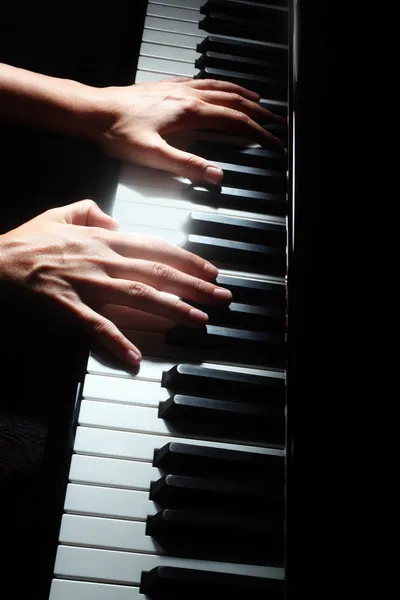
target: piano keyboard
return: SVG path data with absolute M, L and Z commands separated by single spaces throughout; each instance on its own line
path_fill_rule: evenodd
M 254 145 L 238 146 L 236 139 L 217 133 L 201 133 L 193 151 L 212 160 L 224 169 L 224 185 L 218 190 L 193 185 L 185 179 L 135 165 L 123 165 L 113 208 L 121 232 L 156 235 L 188 249 L 213 262 L 220 270 L 217 282 L 232 291 L 234 299 L 229 309 L 205 309 L 211 318 L 205 328 L 196 330 L 181 326 L 144 331 L 130 327 L 124 332 L 141 350 L 143 359 L 136 373 L 98 351 L 92 350 L 77 412 L 75 437 L 49 600 L 133 600 L 187 598 L 197 593 L 244 598 L 257 591 L 274 600 L 283 599 L 284 559 L 285 354 L 286 154 Z M 245 2 L 221 0 L 170 0 L 166 3 L 148 2 L 135 83 L 155 81 L 172 76 L 206 77 L 230 80 L 260 92 L 262 105 L 285 115 L 286 108 L 287 55 L 284 2 Z

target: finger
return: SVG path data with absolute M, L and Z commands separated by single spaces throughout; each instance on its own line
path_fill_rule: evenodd
M 110 352 L 121 360 L 131 365 L 136 366 L 140 363 L 142 356 L 139 349 L 126 338 L 114 324 L 106 318 L 97 313 L 85 304 L 82 303 L 77 306 L 72 307 L 75 313 L 77 313 L 80 319 L 83 324 L 83 328 L 97 341 Z
M 160 291 L 151 286 L 141 281 L 128 281 L 124 279 L 113 279 L 107 286 L 105 293 L 108 304 L 116 304 L 161 317 L 170 321 L 191 326 L 202 326 L 208 322 L 208 315 L 202 311 L 181 300 L 180 298 L 164 291 Z
M 123 283 L 123 290 L 121 287 L 121 300 L 126 293 L 141 299 L 141 292 L 146 300 L 151 291 L 143 288 L 142 284 L 151 288 L 203 304 L 213 305 L 218 304 L 229 304 L 233 298 L 231 292 L 212 283 L 189 275 L 160 262 L 151 262 L 143 260 L 120 261 L 115 267 L 114 279 L 111 278 L 113 289 L 113 297 L 115 297 L 115 281 L 116 277 Z M 134 307 L 143 310 L 148 310 L 141 305 L 135 303 Z M 153 310 L 147 311 L 163 316 L 172 317 Z M 123 304 L 129 306 L 129 302 L 118 302 L 113 299 L 113 303 Z M 107 292 L 107 302 L 111 301 Z M 151 295 L 151 300 L 155 299 L 155 295 Z M 157 302 L 161 300 L 158 296 Z
M 196 112 L 193 111 L 186 124 L 195 128 L 210 129 L 228 132 L 232 134 L 241 136 L 257 143 L 264 147 L 284 147 L 284 143 L 243 112 L 222 106 L 211 105 L 205 102 L 202 102 L 196 106 Z
M 107 243 L 112 250 L 121 256 L 129 258 L 160 262 L 192 276 L 209 281 L 215 280 L 219 271 L 215 266 L 197 255 L 155 236 L 135 235 L 123 235 L 118 233 L 117 235 L 107 234 Z M 120 276 L 125 277 L 125 273 L 133 268 L 131 262 L 126 263 L 124 267 L 118 262 L 118 268 L 123 270 L 121 275 L 115 275 L 115 266 L 111 266 L 111 272 L 108 272 L 109 276 Z
M 99 313 L 106 318 L 114 323 L 119 329 L 155 332 L 164 332 L 168 329 L 172 328 L 175 324 L 172 320 L 125 306 L 107 304 L 99 309 Z
M 275 114 L 258 103 L 248 99 L 237 93 L 228 93 L 226 92 L 205 90 L 200 92 L 200 98 L 204 101 L 214 105 L 225 106 L 243 112 L 259 123 L 264 123 L 272 120 L 286 123 L 286 119 L 280 116 Z
M 259 94 L 246 88 L 230 82 L 210 79 L 192 79 L 186 83 L 187 86 L 200 90 L 205 90 L 222 91 L 231 93 L 235 93 L 240 95 L 251 100 L 257 101 L 261 98 Z
M 171 146 L 164 140 L 160 138 L 158 145 L 152 147 L 152 166 L 164 170 L 171 172 L 179 176 L 184 177 L 195 183 L 200 182 L 218 186 L 222 184 L 223 177 L 223 173 L 222 169 L 206 159 Z
M 54 209 L 53 211 L 63 223 L 92 227 L 99 227 L 113 231 L 117 230 L 119 226 L 116 220 L 111 217 L 101 210 L 101 208 L 92 200 L 87 199 Z

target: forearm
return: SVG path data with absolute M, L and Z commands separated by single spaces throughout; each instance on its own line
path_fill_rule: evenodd
M 102 95 L 100 89 L 90 87 L 74 81 L 50 77 L 0 63 L 0 120 L 18 123 L 39 128 L 44 130 L 90 138 L 95 137 L 95 133 L 107 125 L 102 123 L 105 117 L 102 107 Z

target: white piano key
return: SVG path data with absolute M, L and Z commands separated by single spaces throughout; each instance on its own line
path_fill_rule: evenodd
M 193 77 L 197 72 L 197 70 L 192 63 L 188 63 L 153 57 L 140 56 L 138 62 L 138 70 L 145 71 L 155 72 L 167 75 L 176 76 L 182 76 Z
M 148 57 L 168 59 L 180 62 L 186 62 L 193 64 L 199 55 L 195 50 L 172 46 L 144 42 L 141 44 L 140 51 L 140 57 Z
M 239 574 L 258 577 L 266 577 L 283 580 L 285 571 L 281 568 L 253 565 L 247 565 L 191 559 L 177 558 L 147 554 L 68 546 L 60 545 L 57 551 L 55 566 L 55 575 L 59 577 L 117 583 L 131 585 L 139 585 L 143 571 L 149 571 L 158 566 L 168 566 L 211 571 L 215 572 Z
M 114 364 L 109 360 L 105 360 L 102 354 L 92 350 L 88 360 L 87 369 L 89 373 L 100 375 L 105 375 L 115 377 L 127 377 L 133 379 L 142 379 L 152 381 L 161 381 L 162 374 L 163 370 L 168 370 L 176 364 L 176 361 L 166 361 L 160 358 L 151 357 L 143 359 L 138 367 L 137 371 L 133 371 L 127 367 Z M 236 364 L 232 365 L 220 362 L 205 361 L 201 363 L 196 362 L 197 365 L 209 368 L 216 369 L 233 371 L 239 373 L 245 373 L 270 377 L 285 378 L 284 370 L 272 370 L 272 369 L 241 366 Z M 180 357 L 179 362 L 191 363 L 186 353 Z
M 116 585 L 78 581 L 73 581 L 58 579 L 53 579 L 50 592 L 49 600 L 140 600 L 146 600 L 147 596 L 140 594 L 138 587 L 124 585 L 120 586 Z
M 182 33 L 174 33 L 152 29 L 145 28 L 143 31 L 142 42 L 148 42 L 154 44 L 161 44 L 165 46 L 170 46 L 177 49 L 187 49 L 195 52 L 197 44 L 202 40 L 204 36 L 199 35 L 199 37 L 189 35 L 185 35 Z
M 64 544 L 111 549 L 133 552 L 142 552 L 156 554 L 165 554 L 162 547 L 152 538 L 145 533 L 146 526 L 145 522 L 111 519 L 64 514 L 62 518 L 59 536 L 59 543 Z
M 199 39 L 200 42 L 206 35 L 198 28 L 198 22 L 182 21 L 165 18 L 149 16 L 146 16 L 144 23 L 144 28 L 153 29 L 179 34 L 192 35 Z
M 117 221 L 144 224 L 145 220 L 149 222 L 148 215 L 152 214 L 154 226 L 159 226 L 161 222 L 168 227 L 171 222 L 172 228 L 179 227 L 184 218 L 188 216 L 191 211 L 230 215 L 254 220 L 267 221 L 285 225 L 285 218 L 259 213 L 202 205 L 183 199 L 175 199 L 172 194 L 163 196 L 162 191 L 151 187 L 144 187 L 130 188 L 120 183 L 117 188 L 113 211 L 113 216 Z M 175 216 L 179 221 L 178 225 L 175 224 Z M 158 211 L 153 211 L 156 205 Z M 177 212 L 184 211 L 184 215 Z M 162 213 L 162 217 L 158 216 Z
M 148 491 L 131 490 L 101 487 L 90 485 L 86 485 L 68 484 L 67 489 L 64 507 L 64 512 L 69 513 L 106 517 L 110 517 L 118 519 L 128 519 L 138 521 L 145 521 L 148 515 L 152 515 L 158 512 L 158 507 L 150 500 Z
M 162 80 L 171 79 L 173 76 L 162 73 L 157 73 L 146 71 L 137 70 L 135 79 L 135 83 L 139 84 L 140 83 L 145 83 L 154 82 Z
M 79 426 L 76 431 L 74 449 L 75 453 L 103 457 L 153 462 L 154 449 L 158 449 L 171 442 L 178 441 L 183 443 L 227 449 L 264 454 L 274 453 L 280 456 L 284 455 L 282 450 L 241 444 L 237 442 L 232 443 L 186 438 L 175 438 L 171 436 L 154 435 L 114 430 L 101 429 L 90 427 L 83 427 Z
M 161 471 L 150 463 L 130 460 L 125 460 L 75 454 L 72 457 L 69 474 L 69 481 L 73 483 L 101 485 L 105 486 L 140 490 L 144 491 L 149 489 L 149 482 L 153 480 L 157 480 L 160 476 Z
M 87 427 L 103 428 L 109 430 L 117 430 L 129 432 L 143 433 L 164 436 L 171 436 L 177 438 L 185 437 L 185 433 L 181 428 L 177 428 L 167 421 L 158 417 L 158 409 L 141 406 L 132 406 L 128 405 L 87 400 L 82 400 L 79 415 L 79 425 Z M 213 441 L 214 437 L 207 434 L 207 428 L 205 425 L 203 433 L 190 433 L 191 439 L 199 439 Z M 223 436 L 222 439 L 233 443 L 238 440 Z M 259 445 L 258 441 L 253 443 Z
M 160 402 L 167 399 L 170 395 L 167 389 L 161 387 L 159 382 L 152 382 L 140 380 L 130 380 L 122 378 L 112 378 L 87 374 L 85 380 L 82 394 L 85 399 L 99 400 L 122 403 L 157 407 Z
M 179 6 L 172 6 L 168 4 L 162 4 L 154 2 L 148 2 L 146 11 L 146 15 L 149 16 L 159 17 L 171 19 L 179 21 L 189 21 L 198 24 L 200 18 L 200 14 L 198 7 L 194 8 L 187 7 L 183 5 Z

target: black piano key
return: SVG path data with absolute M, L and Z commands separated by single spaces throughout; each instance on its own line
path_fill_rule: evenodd
M 197 303 L 191 302 L 193 306 L 207 313 L 209 318 L 208 323 L 212 325 L 226 326 L 236 328 L 248 329 L 249 330 L 270 332 L 275 331 L 284 332 L 286 323 L 285 307 L 283 304 L 280 308 L 247 304 L 232 303 L 227 307 L 224 308 L 201 305 Z
M 287 79 L 287 68 L 271 61 L 266 61 L 244 57 L 208 51 L 200 56 L 195 62 L 195 67 L 200 70 L 208 67 L 212 67 L 225 70 L 246 72 L 250 74 L 271 77 L 278 79 Z
M 234 40 L 213 35 L 209 35 L 197 45 L 197 52 L 202 54 L 208 51 L 213 51 L 219 53 L 243 57 L 253 58 L 259 60 L 273 61 L 283 67 L 281 68 L 287 68 L 288 62 L 288 50 L 286 46 L 277 46 L 273 44 L 266 45 L 242 40 Z
M 215 283 L 230 290 L 233 296 L 233 301 L 261 305 L 273 306 L 281 310 L 285 303 L 286 293 L 285 286 L 255 279 L 237 277 L 219 273 Z
M 207 0 L 200 9 L 200 14 L 209 14 L 216 13 L 235 16 L 246 19 L 249 18 L 263 22 L 275 22 L 278 26 L 285 22 L 287 12 L 278 7 L 253 2 L 252 0 Z
M 259 21 L 218 13 L 208 13 L 199 23 L 199 28 L 204 30 L 209 33 L 249 39 L 266 42 L 271 42 L 281 44 L 287 44 L 287 31 L 284 25 L 280 26 L 273 22 L 268 22 L 260 23 Z
M 284 403 L 266 400 L 264 404 L 252 403 L 251 396 L 241 403 L 236 397 L 233 401 L 175 394 L 159 404 L 158 417 L 171 423 L 174 428 L 187 434 L 201 434 L 205 432 L 216 437 L 254 441 L 272 441 L 276 443 L 284 442 Z
M 246 600 L 247 595 L 262 594 L 265 600 L 283 600 L 284 585 L 282 581 L 266 578 L 181 568 L 177 567 L 166 567 L 162 566 L 142 573 L 140 588 L 140 593 L 145 595 L 152 600 L 164 600 L 168 599 L 181 600 L 188 600 L 192 598 L 228 598 L 232 600 Z
M 274 170 L 261 168 L 256 168 L 248 166 L 235 164 L 226 163 L 219 160 L 220 165 L 224 172 L 224 178 L 223 182 L 224 186 L 253 190 L 258 190 L 262 192 L 268 191 L 274 193 L 285 193 L 287 186 L 286 170 Z
M 166 331 L 165 338 L 167 344 L 194 347 L 223 349 L 226 360 L 251 360 L 258 364 L 262 364 L 267 360 L 272 364 L 281 364 L 285 356 L 284 335 L 275 333 L 271 334 L 207 325 L 202 328 L 192 328 L 181 325 L 177 325 Z
M 183 224 L 183 231 L 192 234 L 246 242 L 264 245 L 274 245 L 286 249 L 286 229 L 285 225 L 280 223 L 263 221 L 222 214 L 208 212 L 192 211 L 188 216 Z
M 260 147 L 237 147 L 222 143 L 202 141 L 196 141 L 189 149 L 190 152 L 211 160 L 215 160 L 234 165 L 241 165 L 255 168 L 268 169 L 274 171 L 280 171 L 286 173 L 287 167 L 287 156 L 284 151 L 276 152 L 264 149 Z
M 271 557 L 275 556 L 275 562 L 279 564 L 282 560 L 283 532 L 283 519 L 278 519 L 273 514 L 270 519 L 265 516 L 254 518 L 242 515 L 238 517 L 232 515 L 214 514 L 198 511 L 171 509 L 165 509 L 147 517 L 146 526 L 146 535 L 151 536 L 171 555 L 203 558 L 207 557 L 211 560 L 228 560 L 234 562 L 253 562 L 257 564 L 271 564 Z M 258 542 L 262 539 L 263 543 Z
M 209 368 L 197 365 L 185 364 L 179 364 L 162 373 L 161 386 L 180 393 L 203 393 L 224 398 L 247 395 L 254 398 L 263 403 L 272 398 L 280 400 L 283 406 L 285 397 L 285 379 L 277 377 L 266 376 Z
M 206 511 L 213 511 L 239 515 L 250 510 L 254 513 L 262 513 L 268 507 L 281 518 L 284 501 L 284 490 L 282 485 L 266 479 L 254 481 L 250 485 L 246 482 L 240 481 L 240 473 L 236 481 L 210 479 L 206 478 L 168 474 L 150 483 L 150 500 L 165 508 L 179 508 Z
M 206 67 L 194 76 L 197 79 L 213 79 L 217 80 L 228 81 L 247 88 L 258 93 L 263 97 L 284 102 L 287 100 L 287 83 L 281 81 L 276 79 L 250 74 L 243 72 L 234 71 L 219 69 L 212 67 Z
M 286 193 L 274 193 L 249 190 L 228 187 L 224 185 L 220 188 L 208 188 L 196 185 L 191 185 L 185 191 L 185 196 L 194 203 L 222 208 L 239 209 L 258 212 L 279 216 L 285 216 L 287 210 Z
M 265 477 L 269 480 L 279 482 L 282 486 L 284 482 L 284 458 L 278 455 L 247 452 L 176 442 L 171 442 L 154 451 L 153 465 L 165 472 L 178 474 L 204 476 L 211 478 L 221 478 L 236 479 L 239 475 L 241 480 L 249 482 Z
M 285 250 L 276 246 L 270 246 L 241 242 L 230 240 L 194 235 L 189 234 L 185 242 L 184 248 L 189 251 L 215 263 L 220 267 L 222 262 L 226 268 L 248 267 L 254 267 L 255 264 L 261 273 L 279 275 L 283 276 L 285 272 L 286 262 Z

